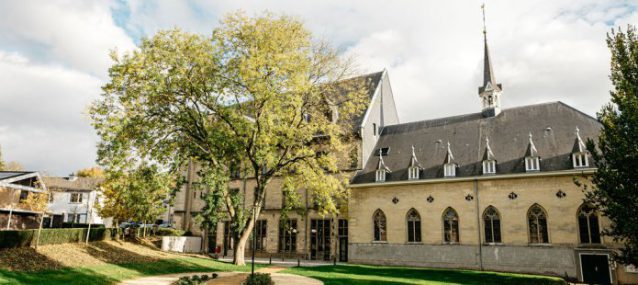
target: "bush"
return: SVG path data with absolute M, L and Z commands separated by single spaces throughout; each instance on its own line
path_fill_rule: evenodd
M 156 235 L 161 236 L 182 236 L 186 233 L 182 230 L 166 228 L 158 228 L 155 233 Z
M 264 273 L 256 273 L 251 275 L 250 274 L 244 284 L 247 285 L 274 285 L 274 283 L 271 278 L 270 274 Z
M 81 228 L 74 228 L 70 229 L 62 228 L 56 228 L 54 229 L 42 229 L 39 241 L 39 245 L 56 244 L 78 242 L 84 242 L 86 238 L 87 229 Z M 34 245 L 37 237 L 37 229 L 32 230 L 18 230 L 0 231 L 0 248 L 9 248 L 28 247 Z M 99 241 L 112 238 L 112 229 L 102 228 L 95 228 L 90 230 L 89 241 Z
M 217 278 L 218 274 L 214 273 L 210 275 L 211 276 L 205 274 L 198 276 L 199 275 L 194 275 L 190 277 L 186 276 L 181 277 L 176 281 L 170 284 L 172 285 L 199 285 L 204 284 L 210 279 L 212 279 Z

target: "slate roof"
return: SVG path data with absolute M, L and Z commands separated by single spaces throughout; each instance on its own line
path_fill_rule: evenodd
M 6 179 L 22 175 L 30 173 L 34 173 L 33 172 L 17 171 L 0 171 L 0 180 Z
M 448 140 L 454 155 L 454 162 L 458 164 L 457 177 L 477 176 L 481 174 L 486 138 L 489 138 L 490 147 L 497 162 L 497 174 L 525 173 L 524 158 L 529 146 L 529 134 L 533 134 L 533 142 L 541 161 L 541 172 L 572 169 L 571 154 L 576 139 L 575 129 L 579 127 L 581 139 L 596 138 L 600 133 L 601 125 L 593 118 L 561 102 L 553 102 L 507 109 L 497 116 L 487 118 L 478 113 L 386 126 L 383 130 L 368 163 L 352 180 L 353 184 L 375 182 L 375 170 L 379 167 L 378 148 L 390 147 L 389 154 L 384 157 L 384 165 L 394 171 L 386 175 L 386 182 L 408 180 L 407 168 L 412 158 L 412 145 L 415 145 L 415 154 L 423 168 L 419 179 L 443 178 L 443 163 L 446 158 Z
M 104 179 L 102 178 L 78 177 L 74 180 L 70 180 L 66 177 L 44 177 L 43 179 L 48 188 L 54 191 L 90 191 L 99 190 L 99 185 Z

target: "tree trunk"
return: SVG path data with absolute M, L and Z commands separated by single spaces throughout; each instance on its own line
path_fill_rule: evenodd
M 239 239 L 235 239 L 234 242 L 234 247 L 233 264 L 242 266 L 246 264 L 245 261 L 245 254 L 246 244 L 248 240 L 249 235 L 243 234 Z

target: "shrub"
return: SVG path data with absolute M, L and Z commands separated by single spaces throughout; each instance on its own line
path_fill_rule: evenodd
M 186 233 L 182 230 L 166 228 L 158 228 L 155 233 L 156 235 L 161 236 L 182 236 Z
M 66 228 L 56 228 L 52 229 L 42 229 L 39 241 L 39 245 L 79 242 L 84 242 L 86 238 L 87 229 L 81 228 L 74 228 L 70 229 Z M 37 238 L 37 229 L 32 230 L 18 230 L 0 231 L 0 248 L 9 248 L 28 247 L 34 245 Z M 95 228 L 90 230 L 89 241 L 99 241 L 112 238 L 111 230 L 113 229 L 101 228 Z
M 170 284 L 173 285 L 200 285 L 204 284 L 210 279 L 212 279 L 217 278 L 218 274 L 214 273 L 210 275 L 211 276 L 205 274 L 201 275 L 194 275 L 190 277 L 186 276 L 181 277 L 177 280 Z
M 274 285 L 274 283 L 271 278 L 270 274 L 264 273 L 256 273 L 251 275 L 250 274 L 244 284 L 247 285 Z

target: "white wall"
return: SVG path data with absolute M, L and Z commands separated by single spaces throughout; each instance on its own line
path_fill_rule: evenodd
M 52 192 L 53 197 L 53 201 L 48 204 L 48 208 L 51 213 L 56 215 L 63 214 L 64 216 L 64 222 L 69 222 L 69 214 L 80 214 L 84 215 L 80 218 L 80 223 L 88 223 L 89 221 L 94 224 L 103 224 L 107 221 L 110 225 L 110 219 L 106 220 L 99 216 L 95 208 L 96 202 L 100 202 L 98 198 L 98 191 L 93 191 L 89 192 L 87 191 L 81 192 L 82 196 L 82 203 L 71 203 L 71 193 L 80 193 L 78 192 Z M 87 212 L 90 212 L 90 219 L 87 221 Z M 88 207 L 89 203 L 91 207 L 90 211 Z

